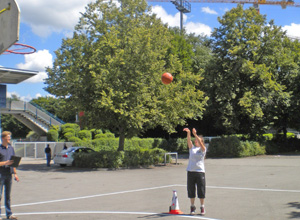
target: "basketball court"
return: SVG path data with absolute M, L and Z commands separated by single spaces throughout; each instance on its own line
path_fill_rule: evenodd
M 18 169 L 19 183 L 14 181 L 12 191 L 12 209 L 15 215 L 24 220 L 47 219 L 144 219 L 201 219 L 212 220 L 216 219 L 223 220 L 248 220 L 252 219 L 271 220 L 295 219 L 300 218 L 300 193 L 299 180 L 300 156 L 264 156 L 238 159 L 206 159 L 207 192 L 206 205 L 206 216 L 189 216 L 189 202 L 186 191 L 186 168 L 188 159 L 179 159 L 179 165 L 174 164 L 141 169 L 121 169 L 112 171 L 104 169 L 81 169 L 69 167 L 63 168 L 53 165 L 50 168 L 46 167 L 46 161 L 23 158 Z M 179 207 L 187 215 L 168 215 L 173 190 L 177 191 Z M 199 214 L 199 199 L 196 204 Z M 4 211 L 2 203 L 2 216 Z
M 170 165 L 139 169 L 121 169 L 117 170 L 95 169 L 78 169 L 70 167 L 62 168 L 56 166 L 46 167 L 46 161 L 23 158 L 18 169 L 19 182 L 13 182 L 11 204 L 13 213 L 21 219 L 26 220 L 78 219 L 82 220 L 99 219 L 192 219 L 221 220 L 272 220 L 295 219 L 300 218 L 300 179 L 299 175 L 300 165 L 300 156 L 264 156 L 238 159 L 206 159 L 206 177 L 207 185 L 206 216 L 197 215 L 193 216 L 188 215 L 190 206 L 186 191 L 186 169 L 188 158 L 179 158 L 179 165 Z M 34 48 L 27 45 L 16 44 L 19 38 L 20 11 L 15 0 L 0 0 L 0 54 L 8 52 L 23 54 L 35 52 Z M 34 71 L 15 70 L 3 67 L 0 71 L 0 83 L 18 83 L 36 74 Z M 168 215 L 173 190 L 177 191 L 180 210 L 187 214 L 184 215 Z M 2 91 L 1 100 L 6 100 L 6 86 Z M 2 218 L 6 217 L 2 198 Z M 197 213 L 199 213 L 199 200 L 196 201 Z M 16 81 L 10 81 L 17 74 Z

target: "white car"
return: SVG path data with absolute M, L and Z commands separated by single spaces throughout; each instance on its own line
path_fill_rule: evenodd
M 73 164 L 73 159 L 74 161 L 73 155 L 74 153 L 78 153 L 82 152 L 86 153 L 95 152 L 93 149 L 84 147 L 70 147 L 69 149 L 63 150 L 59 153 L 53 156 L 55 157 L 53 158 L 54 164 L 58 164 L 63 167 L 64 166 L 72 166 Z

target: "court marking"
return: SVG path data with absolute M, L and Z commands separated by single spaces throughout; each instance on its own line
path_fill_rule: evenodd
M 235 187 L 230 187 L 214 186 L 206 186 L 206 188 L 216 189 L 220 189 L 237 190 L 254 191 L 258 191 L 275 192 L 281 192 L 296 193 L 300 193 L 300 190 L 292 190 L 276 189 L 271 189 L 255 188 L 251 188 Z M 185 187 L 188 185 L 178 184 L 176 185 L 179 186 Z
M 173 184 L 175 185 L 170 185 L 154 187 L 131 190 L 115 192 L 95 195 L 85 196 L 70 198 L 54 200 L 37 202 L 31 203 L 20 204 L 12 205 L 10 206 L 13 207 L 28 206 L 44 204 L 51 203 L 62 202 L 75 200 L 86 199 L 92 198 L 99 197 L 114 195 L 129 193 L 145 191 L 167 188 L 176 187 L 186 187 L 186 185 L 180 184 Z M 237 190 L 256 191 L 277 192 L 299 193 L 300 193 L 300 190 L 292 190 L 272 189 L 252 188 L 232 187 L 211 186 L 206 186 L 206 188 L 218 189 Z M 1 206 L 2 208 L 5 206 Z
M 92 198 L 99 197 L 114 195 L 129 193 L 139 192 L 159 189 L 175 187 L 186 187 L 186 184 L 173 184 L 175 185 L 170 185 L 154 187 L 145 188 L 133 190 L 129 190 L 109 193 L 99 194 L 95 195 L 85 196 L 70 198 L 54 200 L 38 202 L 21 204 L 13 205 L 10 207 L 15 207 L 28 206 L 60 202 L 75 200 L 86 199 Z M 14 213 L 19 216 L 26 215 L 43 215 L 66 214 L 116 214 L 137 215 L 154 215 L 171 216 L 167 213 L 159 213 L 137 212 L 131 212 L 109 211 L 73 211 L 71 212 L 44 212 L 22 213 Z M 233 187 L 211 186 L 207 186 L 207 188 L 216 189 L 235 190 L 256 191 L 275 192 L 296 193 L 300 193 L 300 190 L 293 190 L 273 189 L 253 188 Z M 176 217 L 187 218 L 199 219 L 208 220 L 219 220 L 217 219 L 209 218 L 201 216 L 179 215 L 175 215 Z
M 220 219 L 209 218 L 207 217 L 201 216 L 181 215 L 173 215 L 166 213 L 159 213 L 139 212 L 130 212 L 110 211 L 73 211 L 71 212 L 42 212 L 22 213 L 14 213 L 14 215 L 18 216 L 37 215 L 54 215 L 73 214 L 77 214 L 75 215 L 82 214 L 113 214 L 132 215 L 141 215 L 156 216 L 160 216 L 164 217 L 168 216 L 172 216 L 180 218 L 203 219 L 201 220 L 222 220 Z
M 153 190 L 157 189 L 168 188 L 172 187 L 181 186 L 176 184 L 174 185 L 161 186 L 155 187 L 145 188 L 133 190 L 122 191 L 109 193 L 92 195 L 88 196 L 84 196 L 71 198 L 62 199 L 46 201 L 30 203 L 21 204 L 11 205 L 11 207 L 29 206 L 34 205 L 45 204 L 49 203 L 62 202 L 74 200 L 85 199 L 107 196 L 114 195 L 129 193 L 145 191 Z
M 166 213 L 159 213 L 137 212 L 131 212 L 109 211 L 72 211 L 70 212 L 43 212 L 21 213 L 16 213 L 14 214 L 18 216 L 27 215 L 44 215 L 65 214 L 117 214 L 138 215 L 147 215 L 168 216 L 175 216 L 181 218 L 201 219 L 204 220 L 220 220 L 222 219 L 218 219 L 210 218 L 202 216 L 180 215 L 173 215 Z M 175 185 L 170 185 L 154 187 L 131 190 L 122 191 L 109 193 L 78 197 L 63 199 L 46 201 L 30 203 L 11 205 L 11 207 L 31 206 L 36 205 L 51 203 L 68 201 L 75 200 L 92 198 L 99 197 L 114 195 L 129 193 L 145 191 L 167 188 L 176 187 L 180 187 L 184 185 L 177 184 L 173 184 Z M 1 207 L 4 208 L 4 206 Z

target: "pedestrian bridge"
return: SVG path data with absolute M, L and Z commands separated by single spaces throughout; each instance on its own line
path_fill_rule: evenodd
M 6 108 L 1 108 L 0 111 L 1 114 L 9 114 L 13 115 L 16 119 L 22 123 L 37 134 L 41 136 L 45 135 L 51 127 L 56 125 L 60 126 L 65 123 L 64 122 L 42 108 L 35 104 L 23 101 L 16 101 L 8 100 L 6 103 Z

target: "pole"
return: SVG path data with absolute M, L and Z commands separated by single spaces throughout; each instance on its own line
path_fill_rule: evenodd
M 183 13 L 184 12 L 180 11 L 180 31 L 182 34 L 183 26 Z
M 183 26 L 183 12 L 184 11 L 180 10 L 180 31 L 182 34 Z M 180 0 L 180 5 L 182 9 L 183 7 L 183 0 Z
M 1 109 L 0 111 L 0 134 L 2 134 L 2 130 L 1 117 Z M 1 141 L 0 140 L 0 142 L 1 142 Z

